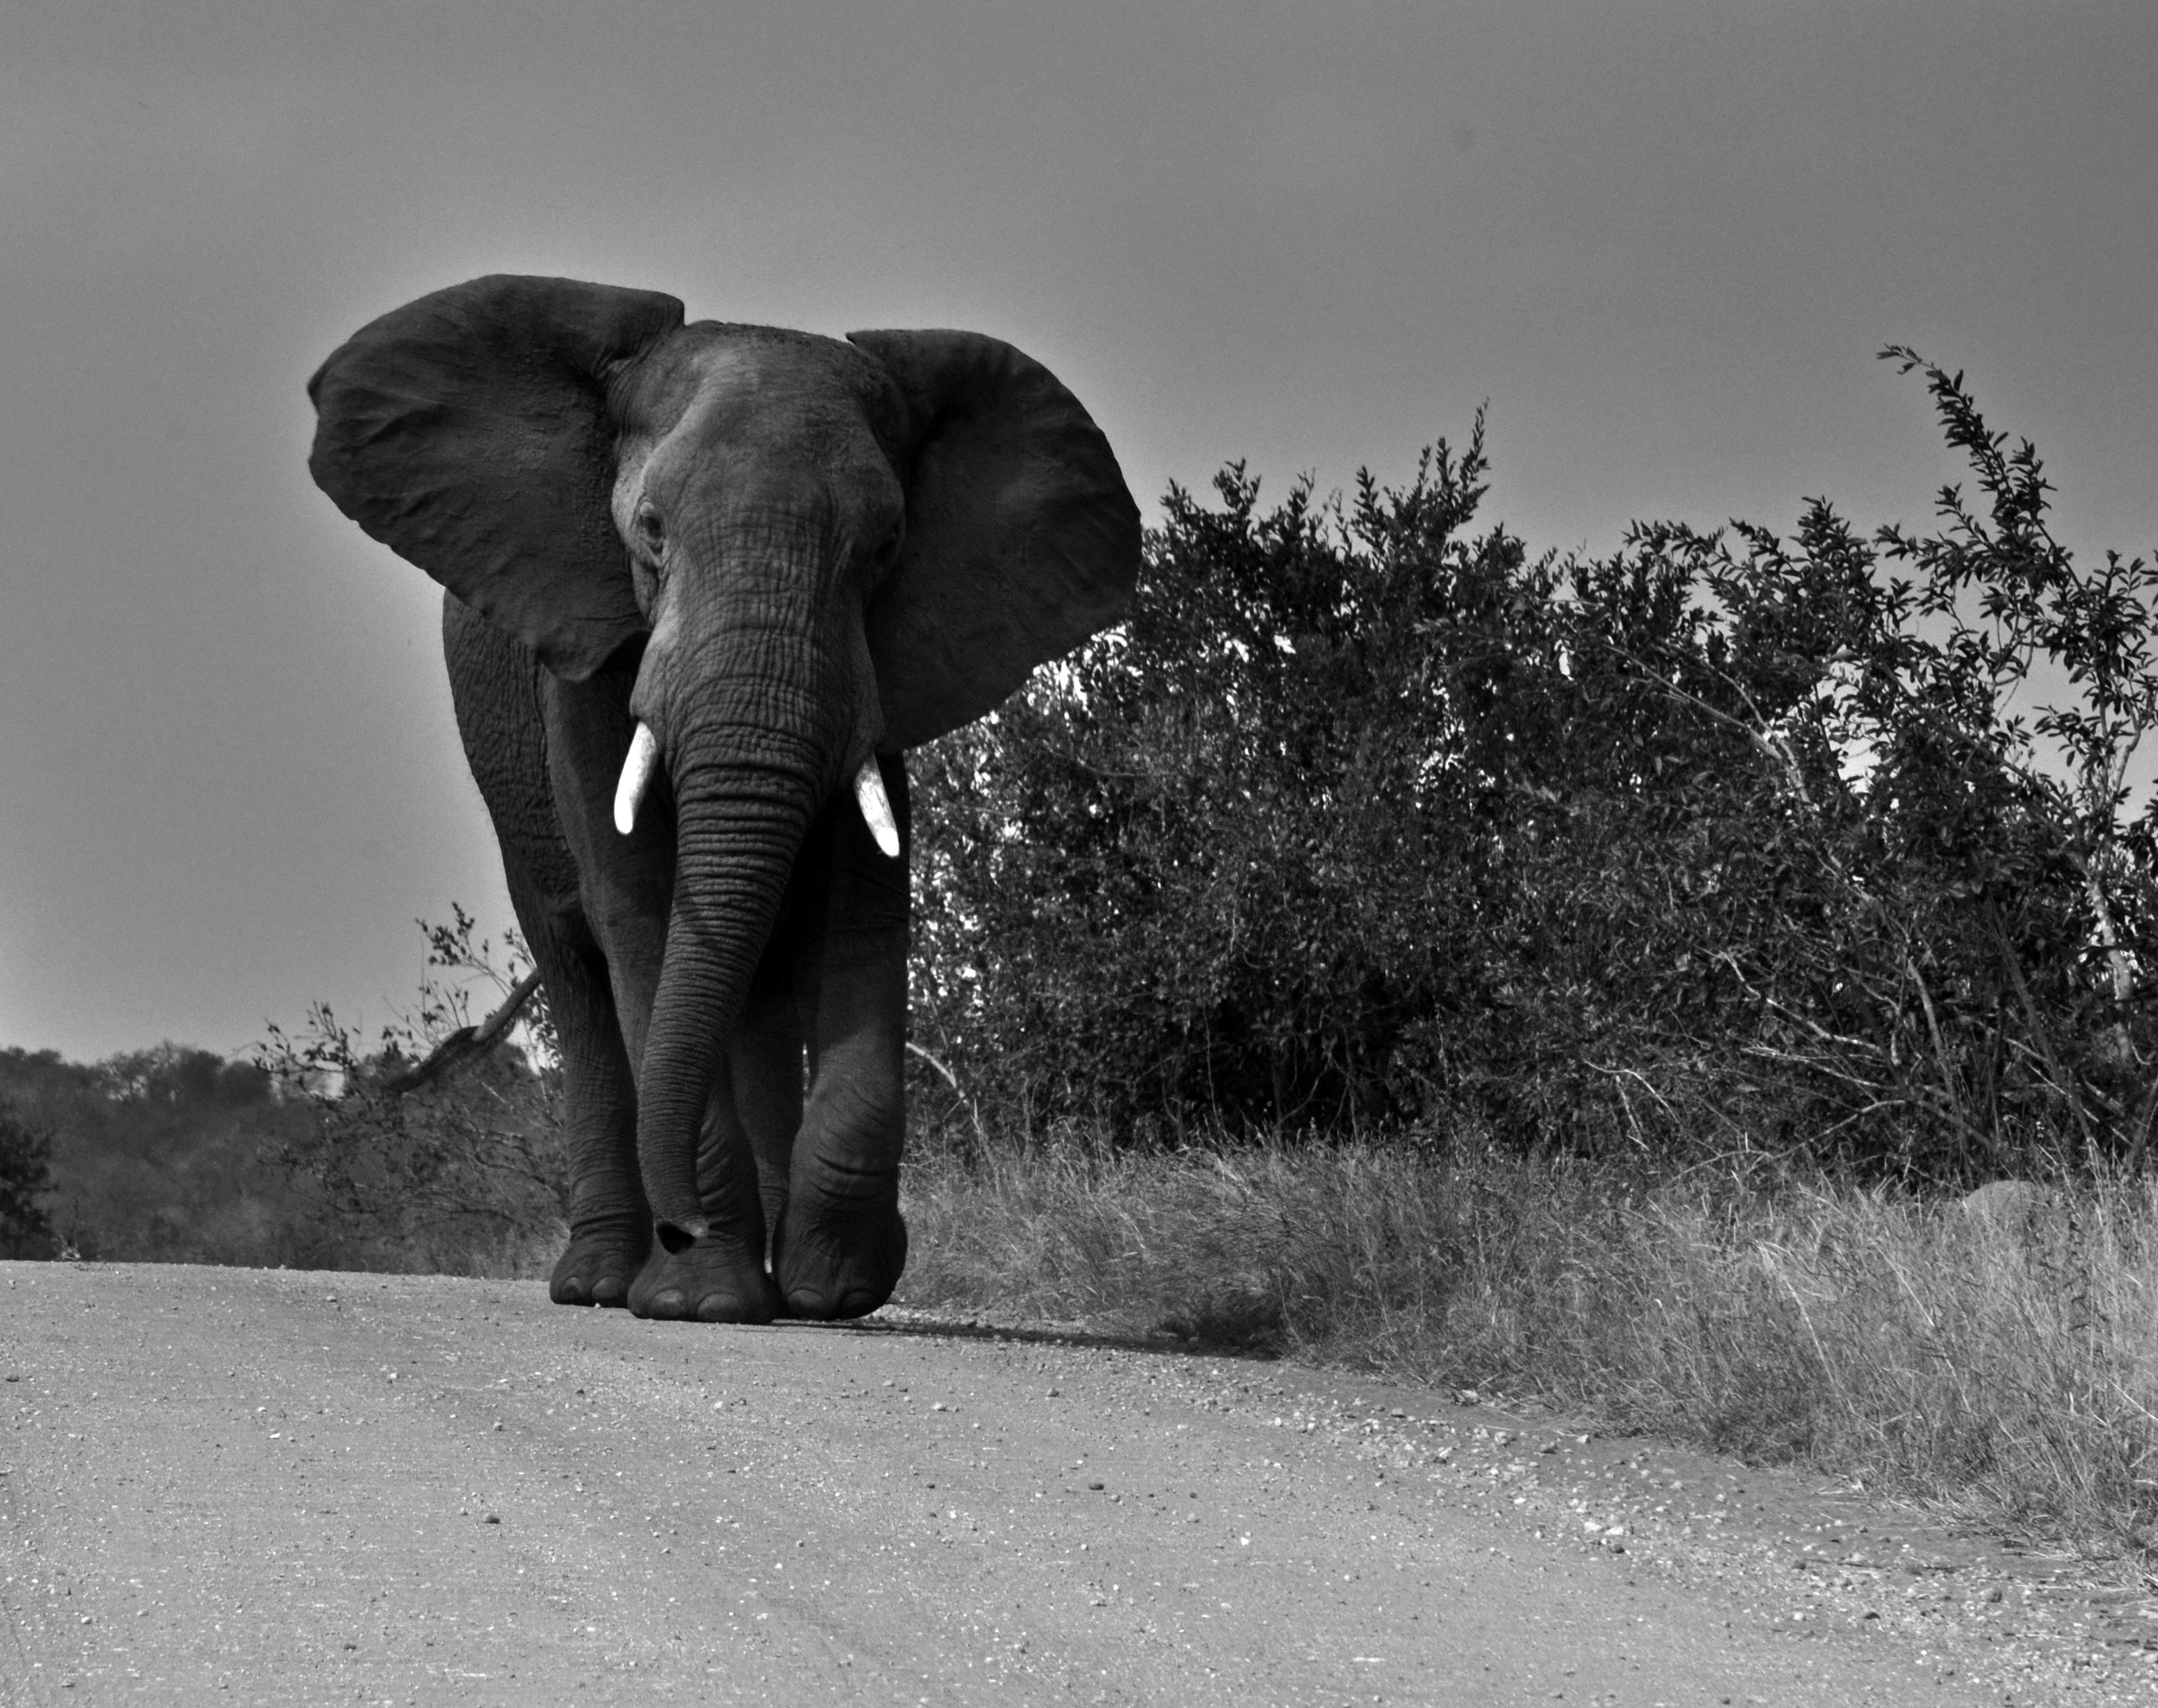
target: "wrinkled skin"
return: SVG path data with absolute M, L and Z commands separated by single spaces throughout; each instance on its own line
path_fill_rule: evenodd
M 722 1322 L 860 1315 L 890 1297 L 906 1255 L 899 1204 L 908 907 L 904 750 L 990 710 L 1028 673 L 1118 615 L 1138 568 L 1138 514 L 1100 431 L 1054 377 L 1007 344 L 961 333 L 856 333 L 849 340 L 683 319 L 674 298 L 564 281 L 493 276 L 436 293 L 372 323 L 332 356 L 309 386 L 319 415 L 312 471 L 347 515 L 445 585 L 444 644 L 462 741 L 498 834 L 513 902 L 540 971 L 560 1038 L 572 1161 L 571 1238 L 550 1282 L 558 1303 L 626 1305 L 642 1316 Z M 639 721 L 656 739 L 660 769 L 627 834 L 614 822 L 616 783 Z M 903 839 L 897 858 L 880 851 L 855 803 L 854 780 L 868 766 L 882 782 Z

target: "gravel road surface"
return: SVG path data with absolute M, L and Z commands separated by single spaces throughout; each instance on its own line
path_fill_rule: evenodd
M 854 1325 L 715 1329 L 548 1306 L 538 1284 L 144 1266 L 0 1265 L 0 1703 L 91 1704 L 1132 1703 L 1521 1704 L 2158 1703 L 2158 1623 L 2132 1591 L 1939 1530 L 1812 1481 L 1510 1411 L 1270 1364 L 894 1315 Z

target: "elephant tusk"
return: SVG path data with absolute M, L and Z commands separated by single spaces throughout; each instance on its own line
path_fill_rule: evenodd
M 901 841 L 895 818 L 874 755 L 865 762 L 854 781 L 855 797 L 865 820 L 880 850 L 888 857 L 897 858 L 901 852 Z
M 638 810 L 658 761 L 657 740 L 648 725 L 640 720 L 636 727 L 615 795 L 613 813 L 615 824 L 620 834 L 629 835 L 633 829 Z

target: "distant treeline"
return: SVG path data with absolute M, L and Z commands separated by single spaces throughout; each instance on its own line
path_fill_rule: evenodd
M 431 1044 L 465 1024 L 467 993 L 503 983 L 462 912 L 452 926 L 426 928 L 432 968 L 412 1015 L 365 1041 L 318 1005 L 294 1036 L 274 1027 L 253 1060 L 234 1060 L 172 1043 L 85 1066 L 48 1051 L 0 1050 L 0 1256 L 438 1272 L 519 1272 L 556 1239 L 566 1195 L 543 1003 L 521 1033 L 421 1089 L 400 1095 L 395 1082 Z
M 62 1251 L 141 1261 L 304 1263 L 319 1235 L 295 1192 L 263 1158 L 312 1119 L 305 1107 L 278 1100 L 266 1071 L 199 1050 L 168 1044 L 89 1065 L 65 1061 L 54 1051 L 0 1050 L 0 1256 L 46 1258 Z

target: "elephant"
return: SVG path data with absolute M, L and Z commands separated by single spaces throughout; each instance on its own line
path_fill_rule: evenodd
M 494 275 L 432 292 L 372 321 L 333 352 L 307 384 L 317 416 L 310 472 L 344 515 L 444 587 L 442 637 L 459 735 L 499 844 L 512 906 L 546 993 L 559 1040 L 570 1171 L 568 1241 L 549 1282 L 558 1303 L 621 1306 L 645 1318 L 750 1323 L 865 1315 L 890 1298 L 906 1258 L 900 1204 L 911 829 L 903 752 L 992 710 L 1035 669 L 1120 617 L 1138 571 L 1139 515 L 1105 435 L 1045 367 L 995 338 L 957 330 L 875 330 L 836 337 L 686 317 L 674 296 L 564 279 Z

